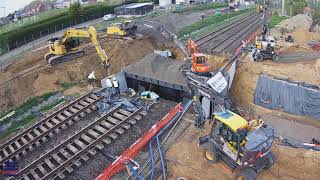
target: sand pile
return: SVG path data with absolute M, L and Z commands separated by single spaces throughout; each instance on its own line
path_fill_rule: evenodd
M 277 26 L 281 28 L 286 28 L 287 30 L 292 31 L 296 29 L 301 27 L 305 29 L 305 30 L 309 30 L 310 25 L 311 27 L 312 22 L 312 18 L 303 14 L 299 14 L 297 15 L 292 17 L 284 20 Z M 315 29 L 318 33 L 319 31 L 320 33 L 318 24 L 315 28 Z
M 316 31 L 312 32 L 309 32 L 309 28 L 312 23 L 312 18 L 308 16 L 301 14 L 300 14 L 284 20 L 277 26 L 271 30 L 271 35 L 276 38 L 277 42 L 277 45 L 279 52 L 309 52 L 314 51 L 309 47 L 308 43 L 313 40 L 318 41 L 320 41 L 320 27 L 317 25 L 314 30 Z M 294 39 L 294 43 L 291 43 L 285 42 L 285 38 L 288 34 L 292 35 Z

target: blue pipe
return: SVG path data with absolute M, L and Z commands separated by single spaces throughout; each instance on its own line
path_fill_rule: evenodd
M 139 175 L 135 169 L 134 171 L 134 169 L 130 164 L 129 162 L 127 165 L 132 173 L 140 180 L 144 180 L 144 178 Z

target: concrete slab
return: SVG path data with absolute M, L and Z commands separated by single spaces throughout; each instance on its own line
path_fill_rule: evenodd
M 184 77 L 181 71 L 184 64 L 184 62 L 170 59 L 171 58 L 166 58 L 156 54 L 147 54 L 144 58 L 137 62 L 128 66 L 124 70 L 126 78 L 131 78 L 163 86 L 171 88 L 182 91 L 188 92 L 186 84 L 186 77 Z

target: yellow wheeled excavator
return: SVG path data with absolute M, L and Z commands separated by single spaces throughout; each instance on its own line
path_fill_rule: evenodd
M 52 66 L 58 64 L 80 57 L 84 56 L 85 55 L 85 51 L 80 47 L 80 39 L 78 38 L 90 38 L 92 42 L 95 47 L 98 54 L 102 62 L 102 63 L 106 69 L 110 66 L 109 63 L 108 59 L 109 59 L 105 51 L 101 46 L 101 44 L 98 38 L 97 32 L 95 28 L 91 26 L 90 27 L 78 28 L 71 28 L 65 31 L 62 37 L 55 38 L 51 38 L 49 41 L 49 51 L 44 57 L 47 62 Z

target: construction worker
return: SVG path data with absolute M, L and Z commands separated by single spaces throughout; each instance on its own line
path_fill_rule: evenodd
M 113 87 L 115 88 L 116 93 L 119 93 L 120 94 L 119 88 L 119 84 L 117 80 L 116 81 L 116 77 L 113 77 L 112 80 Z
M 90 85 L 94 86 L 96 81 L 95 71 L 92 71 L 88 76 L 88 81 Z

